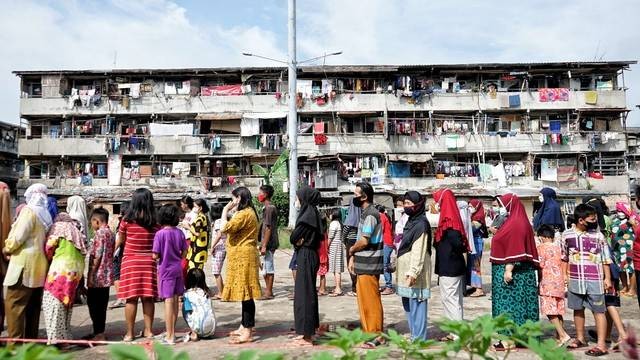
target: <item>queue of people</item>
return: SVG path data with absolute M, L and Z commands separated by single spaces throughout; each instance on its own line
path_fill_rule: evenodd
M 585 197 L 566 223 L 554 191 L 548 187 L 540 190 L 540 207 L 531 219 L 518 196 L 510 193 L 495 198 L 490 208 L 479 199 L 460 201 L 451 189 L 443 188 L 426 197 L 412 190 L 397 199 L 393 219 L 384 207 L 376 205 L 373 186 L 365 182 L 357 183 L 345 215 L 337 208 L 327 217 L 320 211 L 321 193 L 305 186 L 296 193 L 297 221 L 289 239 L 294 251 L 290 264 L 294 277 L 293 305 L 295 344 L 310 347 L 320 326 L 319 297 L 326 294 L 326 275 L 332 275 L 335 286 L 331 298 L 344 295 L 341 275 L 346 269 L 351 275 L 350 295 L 356 298 L 362 330 L 381 335 L 384 327 L 383 296 L 396 294 L 404 309 L 411 339 L 427 340 L 428 308 L 434 273 L 446 319 L 464 320 L 465 297 L 484 297 L 482 262 L 486 239 L 490 239 L 491 289 L 492 315 L 506 314 L 517 324 L 538 320 L 541 313 L 555 326 L 559 347 L 586 348 L 590 338 L 597 344 L 585 352 L 592 356 L 604 356 L 627 336 L 619 312 L 620 296 L 636 296 L 640 262 L 640 216 L 625 203 L 617 203 L 613 215 L 600 197 Z M 256 300 L 268 301 L 274 298 L 275 252 L 280 243 L 278 236 L 278 210 L 271 202 L 275 189 L 264 184 L 256 197 L 263 206 L 261 216 L 254 207 L 252 193 L 245 186 L 232 190 L 230 203 L 209 205 L 206 200 L 183 197 L 178 204 L 166 204 L 157 209 L 151 191 L 138 188 L 118 216 L 115 231 L 109 226 L 110 212 L 98 206 L 87 216 L 87 205 L 79 195 L 68 198 L 66 212 L 61 212 L 43 184 L 32 185 L 25 192 L 26 203 L 12 220 L 7 185 L 0 186 L 1 273 L 7 290 L 3 298 L 9 338 L 37 338 L 41 310 L 44 314 L 48 342 L 54 344 L 71 338 L 70 323 L 78 292 L 86 293 L 93 329 L 84 339 L 104 340 L 110 287 L 115 285 L 117 297 L 124 305 L 126 328 L 122 341 L 129 342 L 139 337 L 158 340 L 169 345 L 176 343 L 175 325 L 180 311 L 191 329 L 181 341 L 190 342 L 214 335 L 216 322 L 211 299 L 240 303 L 241 321 L 237 329 L 229 333 L 230 344 L 253 342 L 256 324 Z M 165 333 L 153 335 L 155 301 L 164 300 Z M 571 339 L 563 321 L 567 307 L 573 311 L 576 337 Z M 206 285 L 205 267 L 210 254 L 217 293 Z M 585 332 L 585 309 L 592 311 L 596 324 L 595 331 Z M 134 331 L 139 301 L 142 305 L 144 326 L 141 332 Z M 495 350 L 508 350 L 515 345 L 503 340 L 493 345 Z M 371 349 L 385 343 L 380 335 L 363 346 Z M 454 341 L 456 334 L 448 334 L 439 341 Z M 610 338 L 613 327 L 618 333 L 617 341 Z M 261 274 L 265 283 L 264 291 L 260 283 Z

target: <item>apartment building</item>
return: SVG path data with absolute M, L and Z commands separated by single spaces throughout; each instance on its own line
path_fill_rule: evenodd
M 0 181 L 6 183 L 12 191 L 12 195 L 17 196 L 15 191 L 18 180 L 22 177 L 23 166 L 23 162 L 18 160 L 18 139 L 20 135 L 24 135 L 24 131 L 21 132 L 21 128 L 15 124 L 4 122 L 0 122 Z
M 489 197 L 510 188 L 532 203 L 541 187 L 552 186 L 569 207 L 585 194 L 598 194 L 612 200 L 629 197 L 629 178 L 625 158 L 627 151 L 624 71 L 636 61 L 507 63 L 428 65 L 308 66 L 298 69 L 297 93 L 293 98 L 298 108 L 298 143 L 300 182 L 320 189 L 328 200 L 336 202 L 352 191 L 352 184 L 362 178 L 374 184 L 383 204 L 390 206 L 392 197 L 411 189 L 426 193 L 443 186 L 450 186 L 463 196 Z M 19 142 L 19 154 L 26 167 L 19 186 L 22 190 L 34 181 L 45 182 L 59 198 L 80 193 L 95 202 L 117 204 L 128 197 L 133 187 L 150 186 L 160 199 L 170 200 L 194 191 L 215 199 L 228 198 L 231 188 L 241 184 L 255 189 L 263 180 L 251 171 L 254 164 L 269 167 L 288 144 L 286 129 L 288 101 L 286 67 L 251 67 L 239 68 L 14 71 L 21 80 L 20 115 L 28 130 Z

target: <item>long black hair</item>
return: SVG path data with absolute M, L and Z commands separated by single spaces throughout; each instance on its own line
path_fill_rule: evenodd
M 210 211 L 210 215 L 213 221 L 215 221 L 221 218 L 222 213 L 224 206 L 224 204 L 220 203 L 214 203 L 211 208 Z
M 185 281 L 185 287 L 188 291 L 188 289 L 199 288 L 203 290 L 208 296 L 210 296 L 210 292 L 209 288 L 206 283 L 206 276 L 203 270 L 198 268 L 193 268 L 187 271 L 187 275 Z
M 240 199 L 236 210 L 240 211 L 248 208 L 252 208 L 257 218 L 257 212 L 253 205 L 251 192 L 248 188 L 244 187 L 238 187 L 232 191 L 232 195 Z
M 200 207 L 203 214 L 208 214 L 210 210 L 208 205 L 207 201 L 201 198 L 197 198 L 199 199 L 194 200 L 194 204 Z
M 134 191 L 130 205 L 125 216 L 125 220 L 129 222 L 134 222 L 148 230 L 152 230 L 156 224 L 156 210 L 154 206 L 154 201 L 152 193 L 148 189 L 140 188 Z

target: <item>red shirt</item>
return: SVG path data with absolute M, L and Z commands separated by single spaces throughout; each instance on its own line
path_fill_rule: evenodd
M 393 246 L 392 226 L 388 216 L 385 214 L 380 214 L 380 219 L 382 227 L 382 233 L 383 241 L 384 245 L 389 246 Z

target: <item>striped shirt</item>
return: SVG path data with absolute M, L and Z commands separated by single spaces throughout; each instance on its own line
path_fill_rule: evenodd
M 588 294 L 593 295 L 604 294 L 604 281 L 603 265 L 607 265 L 611 263 L 610 251 L 603 234 L 599 231 L 585 232 L 579 232 L 574 229 L 568 229 L 562 235 L 562 261 L 567 262 L 568 264 L 569 281 L 568 290 L 576 294 Z
M 370 205 L 367 209 L 362 212 L 358 228 L 357 237 L 357 241 L 365 237 L 369 244 L 362 250 L 354 253 L 354 261 L 355 273 L 359 275 L 378 275 L 383 273 L 383 252 L 382 229 L 379 212 L 375 207 Z

